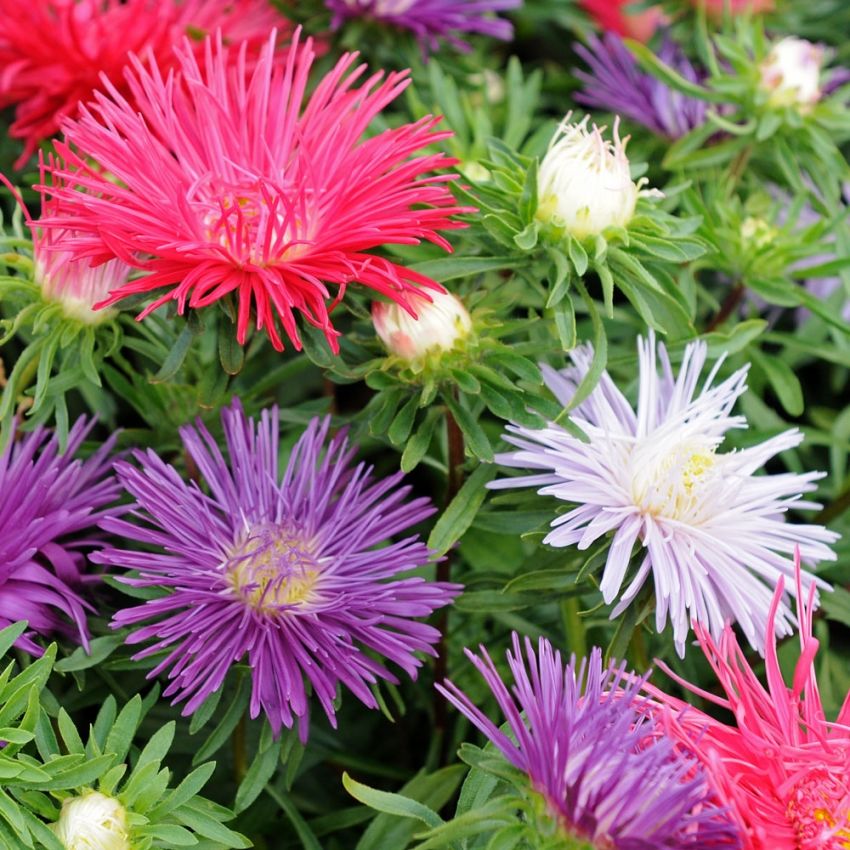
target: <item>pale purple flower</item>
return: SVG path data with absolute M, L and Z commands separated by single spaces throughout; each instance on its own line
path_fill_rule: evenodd
M 422 662 L 415 652 L 431 653 L 440 633 L 433 627 L 416 621 L 452 601 L 460 587 L 397 575 L 428 564 L 432 555 L 416 534 L 389 541 L 435 512 L 427 498 L 408 499 L 411 487 L 401 485 L 401 473 L 376 481 L 366 465 L 352 463 L 355 452 L 342 433 L 327 439 L 331 420 L 313 418 L 280 471 L 277 408 L 263 411 L 259 423 L 246 417 L 238 400 L 222 412 L 228 460 L 202 423 L 181 428 L 183 444 L 204 483 L 188 482 L 152 451 L 134 453 L 138 467 L 125 462 L 115 464 L 120 480 L 135 500 L 131 520 L 107 519 L 103 527 L 154 551 L 108 549 L 98 555 L 100 562 L 137 571 L 121 579 L 130 586 L 167 588 L 167 594 L 115 614 L 114 627 L 143 625 L 128 635 L 128 644 L 154 641 L 135 658 L 166 652 L 149 676 L 167 671 L 171 681 L 163 694 L 185 703 L 183 715 L 191 714 L 222 685 L 229 669 L 246 656 L 252 675 L 251 717 L 265 713 L 275 733 L 298 722 L 302 738 L 306 739 L 309 691 L 316 697 L 333 725 L 337 685 L 344 685 L 371 709 L 378 706 L 371 687 L 378 679 L 398 680 L 372 653 L 388 658 L 413 678 Z
M 514 684 L 509 689 L 483 646 L 480 657 L 466 649 L 466 654 L 484 678 L 506 720 L 509 733 L 489 718 L 452 682 L 437 686 L 441 693 L 485 735 L 513 766 L 527 774 L 531 787 L 545 799 L 547 812 L 566 836 L 566 845 L 621 850 L 677 850 L 742 846 L 736 828 L 711 794 L 705 774 L 693 758 L 661 733 L 648 709 L 648 701 L 638 694 L 646 679 L 627 674 L 624 665 L 603 667 L 601 651 L 597 648 L 578 665 L 574 656 L 566 666 L 548 641 L 541 637 L 536 654 L 528 637 L 523 642 L 513 633 L 513 651 L 506 654 Z
M 492 488 L 530 487 L 574 506 L 554 520 L 544 542 L 556 548 L 575 545 L 584 550 L 609 533 L 613 536 L 599 587 L 606 603 L 617 601 L 612 618 L 623 612 L 651 576 L 654 583 L 656 626 L 660 633 L 669 617 L 677 650 L 682 656 L 691 620 L 696 619 L 717 639 L 728 619 L 737 622 L 754 648 L 764 650 L 773 591 L 780 576 L 794 576 L 793 552 L 796 545 L 808 561 L 835 560 L 829 545 L 839 536 L 821 526 L 785 523 L 786 510 L 819 507 L 800 496 L 815 489 L 822 472 L 756 474 L 772 456 L 797 447 L 804 437 L 795 428 L 742 450 L 719 452 L 727 430 L 747 427 L 745 417 L 730 415 L 736 401 L 746 388 L 747 366 L 715 385 L 719 361 L 699 388 L 708 348 L 702 340 L 687 345 L 677 378 L 673 373 L 665 347 L 650 340 L 638 339 L 639 375 L 636 412 L 605 371 L 589 397 L 572 411 L 572 419 L 589 438 L 586 443 L 553 422 L 539 431 L 511 424 L 506 439 L 518 449 L 496 457 L 505 466 L 536 470 L 535 474 L 492 482 Z M 543 365 L 545 381 L 560 403 L 568 405 L 591 364 L 592 350 L 583 346 L 570 354 L 574 365 L 560 372 Z M 776 622 L 778 637 L 790 633 L 794 617 L 785 599 Z M 628 571 L 636 546 L 637 570 Z M 803 572 L 806 590 L 816 578 Z
M 81 418 L 71 427 L 65 451 L 61 454 L 58 438 L 41 427 L 28 434 L 12 434 L 0 458 L 0 630 L 21 619 L 28 621 L 28 630 L 17 640 L 17 646 L 33 654 L 42 654 L 33 637 L 61 634 L 88 646 L 86 610 L 91 608 L 81 593 L 87 565 L 86 552 L 102 544 L 95 526 L 121 490 L 111 472 L 110 454 L 114 443 L 113 436 L 85 460 L 73 458 L 95 423 Z
M 462 38 L 473 33 L 508 41 L 512 37 L 513 29 L 509 21 L 495 16 L 496 13 L 520 7 L 523 0 L 324 0 L 333 14 L 332 27 L 339 27 L 347 19 L 360 17 L 375 20 L 385 24 L 408 30 L 414 34 L 424 49 L 437 50 L 442 39 L 461 50 L 468 50 L 470 45 Z
M 584 85 L 583 90 L 576 94 L 575 99 L 582 104 L 630 118 L 658 135 L 675 140 L 706 122 L 706 103 L 678 92 L 639 68 L 639 64 L 618 35 L 606 32 L 601 38 L 591 34 L 586 45 L 576 44 L 575 51 L 587 64 L 590 71 L 576 70 L 575 75 Z M 659 48 L 658 58 L 690 82 L 700 82 L 699 73 L 677 45 L 667 37 Z

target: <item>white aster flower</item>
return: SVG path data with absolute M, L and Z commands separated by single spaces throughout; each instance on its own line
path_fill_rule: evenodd
M 497 463 L 540 473 L 492 482 L 494 488 L 532 486 L 576 507 L 555 519 L 544 542 L 555 547 L 577 546 L 584 550 L 608 532 L 614 532 L 600 586 L 606 604 L 618 600 L 611 617 L 620 615 L 652 575 L 656 600 L 656 628 L 661 633 L 669 616 L 678 653 L 683 656 L 691 619 L 702 623 L 717 640 L 727 619 L 736 621 L 754 648 L 763 651 L 772 596 L 780 576 L 785 575 L 793 588 L 795 545 L 807 561 L 835 560 L 835 553 L 827 546 L 839 536 L 818 525 L 786 524 L 784 516 L 788 508 L 818 508 L 800 495 L 813 490 L 822 472 L 755 475 L 770 458 L 801 443 L 802 435 L 795 428 L 744 450 L 719 451 L 727 430 L 747 427 L 744 417 L 730 415 L 736 401 L 746 388 L 747 366 L 715 386 L 719 362 L 698 388 L 707 350 L 703 341 L 687 345 L 678 376 L 674 376 L 665 348 L 650 335 L 649 341 L 639 340 L 639 386 L 636 412 L 606 372 L 590 396 L 571 415 L 590 440 L 583 442 L 554 423 L 538 431 L 510 424 L 507 440 L 518 449 L 498 456 Z M 546 383 L 560 402 L 566 406 L 589 368 L 593 352 L 585 346 L 571 353 L 574 365 L 560 372 L 543 366 Z M 777 635 L 789 634 L 795 618 L 784 599 L 777 618 Z M 637 569 L 623 590 L 634 545 L 641 547 Z M 819 580 L 803 573 L 804 588 Z
M 619 118 L 615 119 L 613 142 L 605 140 L 602 134 L 605 129 L 592 125 L 588 130 L 589 116 L 577 124 L 569 123 L 570 112 L 559 127 L 539 168 L 538 181 L 538 217 L 563 227 L 572 236 L 581 239 L 601 233 L 608 227 L 625 227 L 634 215 L 638 199 L 642 195 L 662 195 L 656 190 L 642 190 L 646 177 L 635 182 L 631 179 L 629 161 L 625 152 L 628 139 L 619 138 Z
M 793 37 L 786 37 L 775 44 L 766 58 L 760 65 L 761 85 L 762 89 L 769 93 L 769 103 L 774 106 L 797 106 L 802 111 L 806 111 L 823 96 L 820 84 L 825 53 L 823 48 L 804 39 Z
M 404 359 L 412 361 L 418 360 L 430 352 L 451 350 L 459 342 L 468 336 L 472 328 L 470 315 L 460 300 L 451 293 L 429 292 L 431 302 L 422 296 L 411 296 L 411 305 L 417 313 L 416 319 L 397 303 L 375 302 L 372 307 L 372 315 L 376 333 L 390 352 Z
M 82 795 L 66 799 L 63 803 L 59 821 L 50 826 L 65 850 L 130 850 L 125 809 L 118 800 L 94 791 Z

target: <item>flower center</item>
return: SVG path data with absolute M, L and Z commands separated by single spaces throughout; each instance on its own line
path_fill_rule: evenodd
M 261 612 L 268 613 L 306 606 L 315 598 L 315 586 L 321 571 L 315 542 L 293 527 L 268 524 L 253 527 L 246 538 L 233 549 L 225 564 L 228 580 L 238 596 L 249 606 Z
M 665 452 L 636 451 L 632 459 L 632 497 L 645 513 L 671 519 L 682 519 L 692 515 L 699 507 L 704 484 L 711 476 L 716 464 L 715 448 L 707 441 L 684 441 Z
M 795 786 L 787 806 L 786 814 L 795 829 L 798 850 L 848 850 L 850 846 L 850 792 L 845 781 L 821 769 L 813 771 Z

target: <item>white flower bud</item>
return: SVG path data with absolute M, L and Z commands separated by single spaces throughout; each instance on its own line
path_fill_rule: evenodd
M 450 293 L 429 292 L 431 301 L 420 295 L 412 295 L 409 300 L 418 317 L 414 319 L 404 308 L 395 303 L 375 302 L 372 307 L 372 315 L 376 332 L 390 353 L 407 360 L 416 360 L 433 351 L 448 351 L 455 347 L 456 343 L 466 338 L 472 329 L 472 322 L 469 314 L 461 301 Z
M 625 227 L 633 217 L 638 199 L 642 194 L 661 194 L 656 191 L 641 191 L 645 178 L 636 182 L 632 180 L 625 150 L 628 138 L 621 140 L 618 133 L 619 118 L 615 122 L 613 143 L 604 139 L 600 128 L 594 125 L 588 130 L 588 116 L 577 124 L 569 123 L 571 112 L 560 125 L 539 168 L 538 183 L 538 218 L 551 221 L 579 239 L 598 234 L 610 227 Z
M 59 821 L 50 827 L 66 850 L 130 850 L 125 810 L 117 799 L 93 791 L 82 795 L 66 799 L 63 803 Z
M 794 37 L 787 37 L 775 44 L 766 58 L 760 65 L 761 85 L 762 89 L 770 94 L 768 101 L 772 106 L 796 106 L 802 111 L 806 111 L 821 98 L 820 78 L 825 56 L 825 52 L 823 48 L 806 40 Z

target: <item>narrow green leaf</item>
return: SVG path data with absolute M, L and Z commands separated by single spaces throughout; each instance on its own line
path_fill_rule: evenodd
M 496 475 L 496 467 L 491 464 L 482 464 L 476 468 L 447 507 L 435 525 L 428 539 L 428 547 L 440 555 L 444 554 L 470 527 L 487 494 L 485 485 Z

